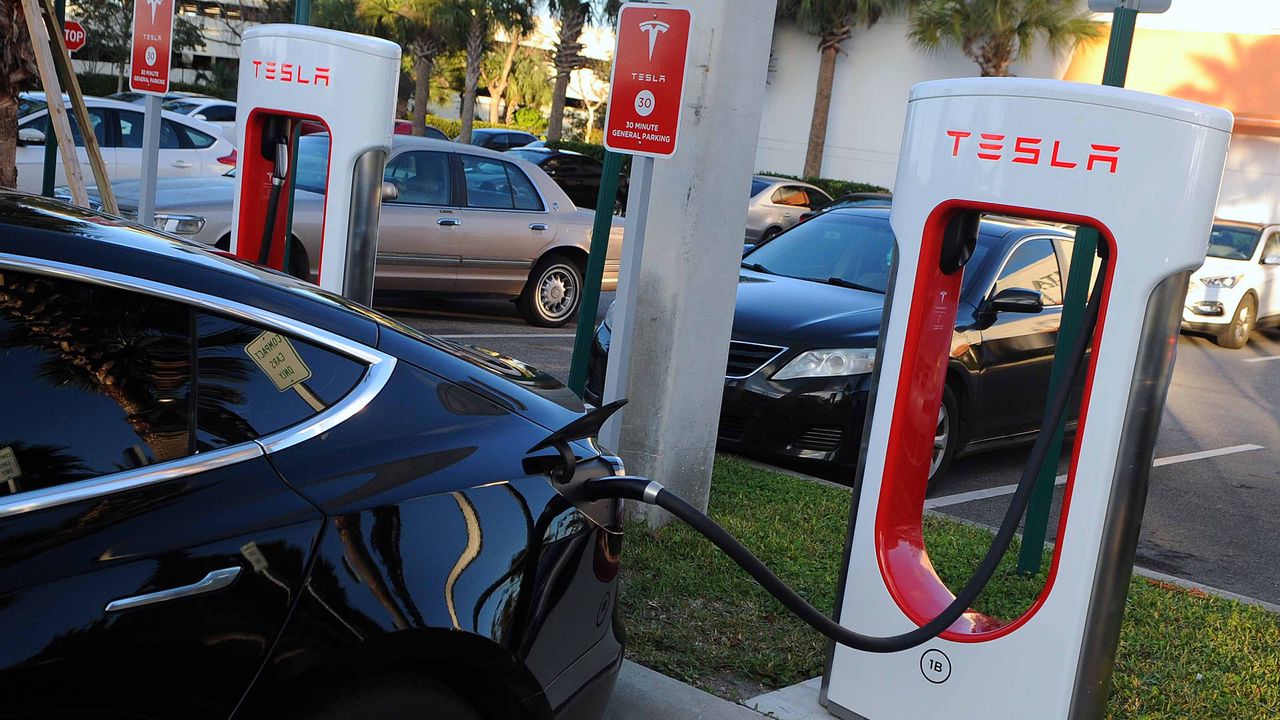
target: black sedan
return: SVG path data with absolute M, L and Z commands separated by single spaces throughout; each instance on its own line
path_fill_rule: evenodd
M 742 261 L 719 427 L 719 444 L 726 449 L 771 460 L 820 465 L 819 469 L 844 471 L 857 463 L 894 243 L 888 208 L 844 208 L 822 213 L 748 252 Z M 937 427 L 931 478 L 939 478 L 955 455 L 1028 440 L 1037 432 L 1051 369 L 1073 236 L 1056 227 L 984 219 L 973 258 L 966 268 L 943 405 Z M 607 318 L 595 335 L 586 399 L 599 403 L 611 330 Z
M 0 716 L 217 720 L 232 718 L 600 718 L 623 654 L 617 615 L 618 504 L 591 507 L 593 520 L 560 497 L 546 472 L 561 456 L 554 451 L 524 452 L 583 413 L 581 405 L 556 382 L 515 361 L 430 338 L 306 284 L 119 221 L 28 195 L 0 192 L 0 545 Z M 579 472 L 598 477 L 621 471 L 618 462 L 585 439 L 575 443 Z
M 582 154 L 545 148 L 522 147 L 507 152 L 539 166 L 564 190 L 578 207 L 591 210 L 596 208 L 600 187 L 603 167 L 601 162 Z M 625 209 L 627 194 L 627 181 L 625 175 L 619 179 L 618 205 Z

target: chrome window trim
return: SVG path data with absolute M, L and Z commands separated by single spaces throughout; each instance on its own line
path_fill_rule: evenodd
M 263 448 L 257 442 L 248 442 L 159 464 L 84 480 L 63 485 L 20 493 L 0 501 L 0 519 L 130 490 L 172 480 L 263 456 Z
M 199 307 L 287 333 L 366 364 L 367 369 L 355 386 L 338 402 L 301 423 L 253 440 L 151 466 L 101 476 L 63 485 L 22 493 L 0 500 L 0 518 L 49 508 L 180 478 L 256 458 L 289 448 L 327 432 L 362 411 L 388 382 L 396 365 L 396 358 L 346 338 L 266 310 L 183 288 L 88 267 L 0 252 L 0 269 L 34 273 L 125 290 Z
M 788 351 L 788 347 L 774 345 L 747 341 L 731 340 L 730 345 L 731 351 L 733 343 L 737 343 L 765 348 L 776 349 L 776 353 L 762 363 L 752 371 L 744 375 L 732 376 L 734 375 L 725 375 L 726 380 L 738 380 L 745 379 L 757 373 L 762 369 L 779 358 L 782 355 Z
M 1050 241 L 1053 251 L 1053 257 L 1058 266 L 1061 285 L 1065 300 L 1065 280 L 1056 242 L 1060 240 L 1075 241 L 1073 237 L 1054 235 L 1032 235 L 1020 239 L 1004 254 L 999 267 L 982 297 L 984 302 L 992 299 L 995 287 L 1004 271 L 1010 258 L 1023 245 L 1034 240 L 1044 239 Z M 1045 309 L 1062 307 L 1063 303 L 1043 305 Z

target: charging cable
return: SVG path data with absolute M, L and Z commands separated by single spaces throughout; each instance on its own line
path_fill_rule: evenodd
M 275 142 L 275 151 L 274 164 L 272 172 L 272 185 L 269 196 L 264 227 L 259 252 L 258 265 L 268 266 L 271 250 L 272 236 L 275 228 L 282 188 L 289 173 L 289 143 L 284 137 L 278 137 Z
M 1052 431 L 1065 416 L 1073 389 L 1082 372 L 1091 339 L 1097 326 L 1103 283 L 1099 277 L 1090 295 L 1083 323 L 1068 357 L 1063 380 L 1047 402 L 1041 428 L 1005 516 L 988 551 L 965 586 L 939 615 L 924 625 L 903 634 L 881 637 L 860 634 L 842 626 L 811 605 L 787 585 L 724 528 L 655 481 L 636 477 L 608 477 L 589 480 L 582 485 L 581 491 L 587 500 L 625 499 L 642 502 L 662 508 L 695 529 L 731 558 L 789 610 L 818 632 L 840 644 L 862 651 L 881 653 L 897 652 L 916 647 L 940 635 L 965 613 L 992 578 L 1001 560 L 1008 550 L 1027 507 L 1041 467 L 1045 461 L 1055 435 Z

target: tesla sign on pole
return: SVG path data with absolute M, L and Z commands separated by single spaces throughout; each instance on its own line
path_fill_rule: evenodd
M 138 206 L 138 221 L 149 226 L 154 223 L 155 191 L 158 170 L 162 96 L 169 90 L 171 51 L 175 0 L 134 0 L 134 7 L 130 78 L 130 89 L 146 94 L 143 139 L 143 151 Z
M 174 15 L 174 0 L 135 0 L 134 6 L 130 80 L 130 88 L 136 92 L 162 95 L 168 92 L 169 84 L 172 34 Z
M 682 106 L 686 61 L 692 17 L 690 10 L 673 6 L 627 3 L 620 12 L 605 130 L 605 147 L 616 152 L 653 157 L 672 157 L 677 149 L 678 129 Z

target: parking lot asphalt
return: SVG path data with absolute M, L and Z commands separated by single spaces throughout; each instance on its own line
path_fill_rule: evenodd
M 1245 350 L 1224 350 L 1205 338 L 1183 335 L 1178 341 L 1178 360 L 1158 442 L 1137 560 L 1140 567 L 1280 605 L 1280 567 L 1273 558 L 1280 541 L 1280 377 L 1280 330 L 1256 331 Z M 575 326 L 553 329 L 528 327 L 518 316 L 512 303 L 501 300 L 426 300 L 409 296 L 378 296 L 377 307 L 426 332 L 493 349 L 532 364 L 561 379 L 568 376 Z M 948 476 L 930 490 L 930 505 L 939 512 L 986 524 L 998 524 L 1028 453 L 1026 446 L 956 459 Z M 604 293 L 596 319 L 602 318 L 614 294 Z M 1068 470 L 1065 457 L 1058 473 Z

